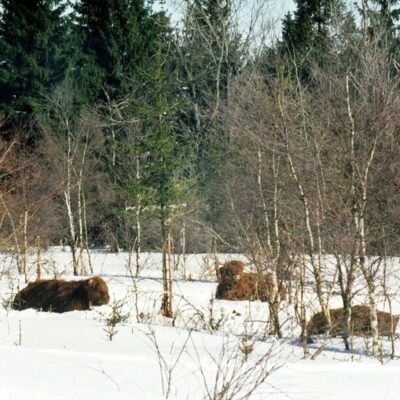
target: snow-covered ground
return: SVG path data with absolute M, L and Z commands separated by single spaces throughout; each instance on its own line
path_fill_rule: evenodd
M 101 251 L 93 251 L 91 255 L 94 274 L 102 276 L 108 284 L 111 298 L 110 304 L 87 311 L 77 311 L 61 314 L 38 312 L 31 309 L 20 312 L 8 308 L 9 301 L 18 289 L 25 286 L 22 277 L 18 277 L 4 254 L 1 259 L 0 270 L 0 400 L 14 400 L 105 399 L 109 400 L 132 399 L 154 400 L 167 398 L 180 400 L 215 399 L 400 399 L 400 393 L 400 348 L 396 349 L 396 359 L 381 364 L 368 355 L 371 343 L 365 338 L 354 338 L 352 354 L 344 353 L 342 340 L 338 338 L 327 341 L 323 350 L 316 360 L 304 360 L 301 345 L 297 339 L 299 332 L 292 305 L 283 304 L 280 317 L 283 324 L 284 339 L 280 340 L 267 335 L 268 306 L 260 302 L 234 302 L 211 300 L 215 292 L 216 283 L 207 265 L 207 255 L 189 255 L 183 268 L 182 260 L 176 272 L 174 304 L 175 320 L 164 319 L 159 313 L 162 291 L 160 254 L 141 254 L 143 267 L 138 279 L 134 279 L 127 266 L 128 254 L 111 254 Z M 42 255 L 46 277 L 72 279 L 70 254 L 60 248 L 52 248 Z M 124 320 L 113 329 L 106 325 L 113 305 Z M 400 296 L 396 296 L 393 307 L 395 313 L 400 313 Z M 315 352 L 324 342 L 321 337 L 310 349 Z M 34 257 L 30 268 L 31 280 L 35 279 Z M 340 306 L 340 298 L 333 296 L 331 306 Z M 318 308 L 311 291 L 307 302 Z M 390 351 L 390 341 L 383 341 L 386 351 Z M 220 259 L 239 258 L 221 254 Z M 364 295 L 361 291 L 358 297 L 361 303 Z M 224 395 L 218 398 L 216 394 L 222 391 Z M 397 284 L 395 273 L 391 280 Z

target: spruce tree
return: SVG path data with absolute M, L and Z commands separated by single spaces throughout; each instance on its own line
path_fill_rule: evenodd
M 283 22 L 283 40 L 287 47 L 297 52 L 303 52 L 307 51 L 318 42 L 325 42 L 328 38 L 328 30 L 334 11 L 341 9 L 342 1 L 322 0 L 295 0 L 296 8 L 294 14 L 288 13 Z
M 121 221 L 126 222 L 125 206 L 133 204 L 138 193 L 142 191 L 141 182 L 136 182 L 135 159 L 143 154 L 142 132 L 147 138 L 147 129 L 143 128 L 138 139 L 137 134 L 137 124 L 131 121 L 140 121 L 145 102 L 154 95 L 154 86 L 145 83 L 152 81 L 158 50 L 161 42 L 168 44 L 169 22 L 162 13 L 152 14 L 150 9 L 146 7 L 144 1 L 120 0 L 101 1 L 97 0 L 81 0 L 76 4 L 75 33 L 80 50 L 73 74 L 79 103 L 94 105 L 100 110 L 105 119 L 103 127 L 104 143 L 101 152 L 100 169 L 109 176 L 113 192 L 113 199 L 108 205 L 105 215 L 106 223 L 115 234 L 118 243 L 124 246 L 131 246 L 130 240 L 121 229 Z
M 344 8 L 342 0 L 295 0 L 296 5 L 296 9 L 293 14 L 289 13 L 285 16 L 282 26 L 282 40 L 279 46 L 280 51 L 287 55 L 291 58 L 291 64 L 296 63 L 297 67 L 297 71 L 302 79 L 309 80 L 310 64 L 315 63 L 322 64 L 329 59 L 329 54 L 332 49 L 332 39 L 330 35 L 330 27 L 334 16 L 342 13 Z
M 168 95 L 168 84 L 169 74 L 165 74 L 162 68 L 161 60 L 158 60 L 159 66 L 156 70 L 155 83 L 154 123 L 150 122 L 148 141 L 148 151 L 152 161 L 149 178 L 150 189 L 154 191 L 156 202 L 159 206 L 159 219 L 161 226 L 161 235 L 163 247 L 163 284 L 164 290 L 161 309 L 163 316 L 173 317 L 172 302 L 172 283 L 171 272 L 168 268 L 167 261 L 172 230 L 176 213 L 183 210 L 183 204 L 189 192 L 190 182 L 186 173 L 191 165 L 191 149 L 185 145 L 185 141 L 179 136 L 175 117 L 180 105 L 179 101 Z
M 79 88 L 87 99 L 104 98 L 104 92 L 116 97 L 126 94 L 129 89 L 129 83 L 137 72 L 145 66 L 149 59 L 156 51 L 156 40 L 159 35 L 159 28 L 149 9 L 143 0 L 81 0 L 75 5 L 76 15 L 77 38 L 81 47 L 81 52 L 76 73 Z
M 49 0 L 0 0 L 0 4 L 2 8 L 0 24 L 1 51 L 0 70 L 0 108 L 3 113 L 14 118 L 29 117 L 35 110 L 39 110 L 44 97 L 49 94 L 56 84 L 63 79 L 67 70 L 67 62 L 65 54 L 62 49 L 65 36 L 66 23 L 62 17 L 65 7 L 58 5 L 59 1 Z

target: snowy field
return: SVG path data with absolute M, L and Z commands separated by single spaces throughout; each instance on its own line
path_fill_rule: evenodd
M 60 314 L 40 312 L 31 309 L 19 312 L 9 308 L 9 302 L 17 290 L 25 286 L 22 277 L 18 277 L 10 266 L 12 260 L 3 255 L 1 259 L 0 310 L 0 400 L 26 400 L 91 399 L 102 400 L 213 399 L 217 400 L 234 399 L 400 399 L 400 347 L 397 342 L 396 359 L 380 363 L 369 356 L 371 345 L 367 338 L 354 338 L 352 354 L 346 353 L 341 338 L 335 338 L 325 342 L 321 337 L 311 347 L 311 354 L 324 344 L 324 349 L 315 360 L 304 360 L 298 337 L 300 330 L 295 320 L 293 306 L 283 302 L 280 318 L 283 325 L 284 338 L 280 340 L 267 335 L 268 306 L 260 302 L 233 302 L 212 300 L 217 284 L 207 264 L 206 255 L 188 255 L 184 267 L 181 259 L 175 274 L 174 299 L 175 319 L 164 319 L 159 313 L 162 291 L 160 254 L 141 254 L 143 266 L 139 278 L 133 278 L 127 266 L 127 253 L 113 254 L 94 250 L 91 255 L 95 275 L 103 277 L 109 288 L 111 299 L 110 304 L 87 311 L 77 311 Z M 52 248 L 43 255 L 45 277 L 71 279 L 70 253 L 59 248 Z M 394 313 L 400 313 L 400 298 L 397 294 L 397 260 L 392 261 L 391 287 L 395 290 L 393 306 Z M 121 320 L 114 328 L 107 323 L 114 307 Z M 340 297 L 332 296 L 331 307 L 340 306 Z M 308 302 L 318 308 L 311 289 Z M 364 296 L 361 281 L 358 299 L 361 303 Z M 31 279 L 35 279 L 34 257 L 32 258 Z M 391 343 L 384 338 L 384 349 L 389 352 Z M 236 258 L 238 256 L 221 255 L 220 260 Z M 381 298 L 380 309 L 387 308 Z

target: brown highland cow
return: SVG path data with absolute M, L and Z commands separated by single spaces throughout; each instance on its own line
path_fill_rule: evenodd
M 264 274 L 261 279 L 259 274 L 253 273 L 243 273 L 239 280 L 222 281 L 218 283 L 216 297 L 217 299 L 234 300 L 255 300 L 268 301 L 270 294 L 269 295 L 272 285 L 272 277 L 271 273 Z M 286 300 L 286 287 L 282 281 L 278 281 L 280 298 L 282 300 Z
M 360 305 L 352 306 L 351 313 L 352 317 L 351 319 L 350 334 L 361 336 L 370 335 L 371 331 L 370 309 L 368 306 Z M 378 328 L 381 335 L 385 336 L 389 336 L 396 331 L 397 324 L 399 320 L 400 316 L 381 311 L 378 311 Z M 313 335 L 323 334 L 327 332 L 329 327 L 327 322 L 322 312 L 315 313 L 307 325 L 308 338 Z M 331 336 L 344 336 L 344 308 L 339 308 L 337 309 L 329 309 L 332 323 Z M 393 332 L 392 329 L 392 317 L 393 319 Z
M 217 269 L 217 279 L 218 283 L 216 297 L 217 299 L 222 298 L 223 294 L 231 289 L 242 277 L 245 264 L 241 261 L 237 260 L 232 260 L 224 263 L 223 266 Z
M 95 306 L 107 304 L 110 299 L 106 282 L 101 277 L 93 277 L 85 280 L 75 281 L 56 280 L 58 279 L 46 280 L 39 280 L 34 282 L 30 282 L 27 287 L 18 292 L 15 297 L 12 306 L 15 310 L 23 310 L 28 308 L 32 308 L 45 311 L 49 311 L 61 313 L 76 310 L 89 310 L 91 306 Z
M 239 280 L 243 273 L 245 264 L 241 261 L 237 260 L 233 260 L 229 261 L 226 261 L 223 265 L 223 266 L 218 269 L 217 270 L 217 278 L 218 282 L 231 279 L 233 277 L 237 280 Z

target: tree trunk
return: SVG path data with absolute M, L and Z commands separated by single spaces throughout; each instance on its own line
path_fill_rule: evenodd
M 72 157 L 72 142 L 71 138 L 72 134 L 68 128 L 68 138 L 67 161 L 66 159 L 67 166 L 66 187 L 64 191 L 64 198 L 67 211 L 69 227 L 69 233 L 70 237 L 68 241 L 72 256 L 73 272 L 74 276 L 78 276 L 78 265 L 76 251 L 76 237 L 75 224 L 74 217 L 72 209 L 71 194 L 72 186 Z
M 277 194 L 278 194 L 277 179 L 277 162 L 274 153 L 271 160 L 273 175 L 273 219 L 271 223 L 268 211 L 267 201 L 265 197 L 263 183 L 263 159 L 261 150 L 258 148 L 257 155 L 258 164 L 257 179 L 258 189 L 262 208 L 263 220 L 266 233 L 266 243 L 264 247 L 262 244 L 262 238 L 258 239 L 260 257 L 263 252 L 269 265 L 271 279 L 265 285 L 264 275 L 265 273 L 262 260 L 257 263 L 257 267 L 261 284 L 267 286 L 262 289 L 267 293 L 267 300 L 269 305 L 270 323 L 273 328 L 272 334 L 276 334 L 280 339 L 282 335 L 279 319 L 279 314 L 280 296 L 279 285 L 277 277 L 277 268 L 280 257 L 280 241 L 278 203 Z M 274 239 L 273 241 L 271 230 L 274 234 Z
M 22 268 L 25 279 L 26 283 L 28 279 L 27 274 L 27 268 L 28 248 L 28 211 L 26 207 L 25 207 L 24 211 L 23 226 L 23 245 L 22 264 Z
M 36 279 L 39 280 L 41 279 L 41 256 L 42 242 L 40 236 L 37 236 L 36 241 Z
M 136 216 L 136 239 L 135 243 L 136 265 L 136 278 L 139 275 L 141 266 L 140 256 L 141 250 L 141 218 L 140 220 L 141 214 L 141 195 L 139 194 L 137 195 Z M 139 157 L 136 157 L 136 178 L 139 183 L 140 177 L 140 162 Z
M 352 171 L 352 193 L 354 205 L 353 212 L 354 223 L 359 244 L 359 261 L 361 271 L 367 284 L 369 302 L 371 317 L 371 330 L 373 345 L 373 352 L 374 356 L 381 361 L 382 352 L 379 334 L 375 292 L 374 275 L 367 265 L 367 244 L 365 228 L 365 212 L 368 200 L 367 185 L 371 166 L 374 159 L 379 137 L 379 132 L 376 132 L 370 143 L 372 143 L 367 155 L 364 156 L 363 162 L 359 162 L 356 153 L 356 128 L 350 100 L 350 92 L 349 75 L 346 75 L 345 83 L 346 87 L 346 95 L 347 109 L 350 126 L 351 165 Z M 363 169 L 359 166 L 362 165 Z
M 171 297 L 172 297 L 172 282 L 169 258 L 170 260 L 169 251 L 170 251 L 169 244 L 170 235 L 168 229 L 166 225 L 165 219 L 163 216 L 161 223 L 162 238 L 163 242 L 162 261 L 162 270 L 163 290 L 163 294 L 161 308 L 162 315 L 168 318 L 172 318 L 173 316 Z M 165 209 L 160 212 L 164 213 Z

